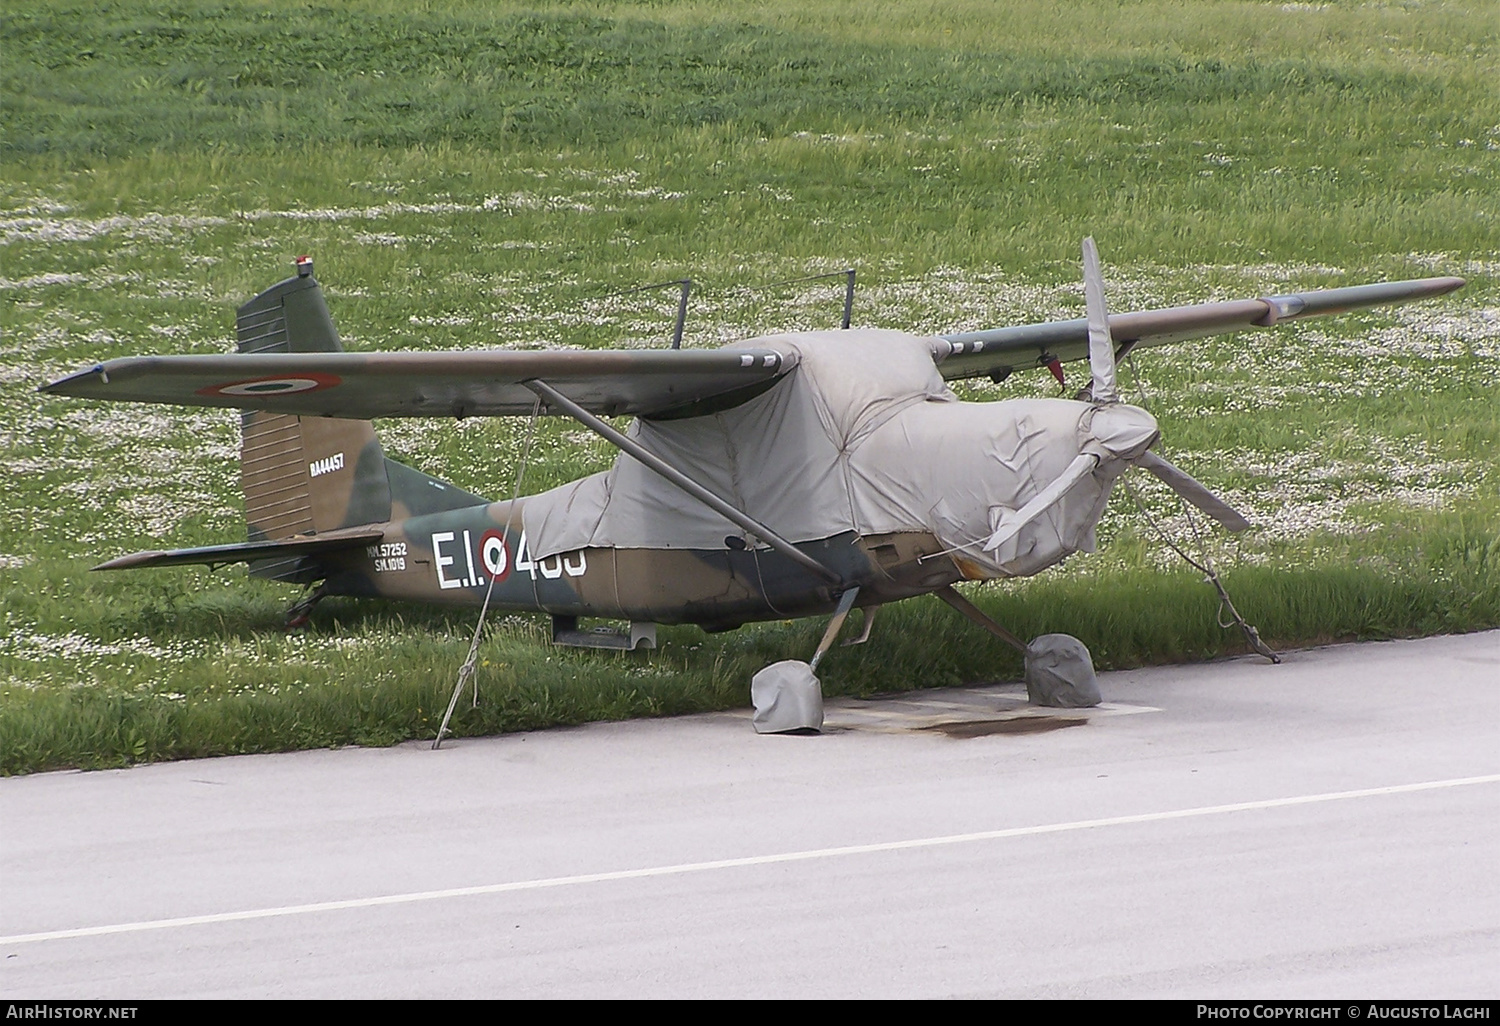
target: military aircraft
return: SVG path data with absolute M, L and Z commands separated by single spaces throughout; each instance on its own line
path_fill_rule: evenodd
M 1143 467 L 1232 531 L 1248 523 L 1195 480 L 1150 450 L 1161 436 L 1149 412 L 1119 401 L 1115 361 L 1133 349 L 1450 293 L 1463 279 L 1431 278 L 1109 315 L 1093 240 L 1084 241 L 1086 318 L 937 336 L 863 328 L 770 335 L 710 350 L 344 352 L 308 257 L 298 259 L 297 273 L 250 300 L 237 311 L 238 352 L 220 355 L 139 356 L 110 360 L 42 387 L 49 394 L 95 399 L 236 408 L 242 411 L 241 475 L 250 537 L 246 543 L 135 553 L 101 564 L 96 570 L 247 562 L 252 575 L 312 587 L 288 614 L 297 623 L 324 595 L 374 596 L 547 613 L 557 643 L 629 648 L 655 644 L 655 624 L 693 623 L 715 632 L 754 621 L 835 613 L 803 683 L 854 606 L 865 609 L 865 634 L 879 605 L 932 591 L 995 633 L 1009 637 L 952 587 L 957 582 L 1032 575 L 1095 543 L 1095 528 L 1117 479 L 1131 466 Z M 369 421 L 371 417 L 570 416 L 622 450 L 612 469 L 539 494 L 494 502 L 387 458 Z M 1009 374 L 1086 358 L 1092 382 L 1079 398 L 960 402 L 948 381 Z M 580 616 L 630 621 L 630 630 L 605 634 L 577 629 Z M 599 416 L 634 416 L 623 434 Z

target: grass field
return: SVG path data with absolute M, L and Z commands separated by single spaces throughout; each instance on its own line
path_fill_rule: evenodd
M 234 414 L 42 400 L 35 385 L 102 358 L 152 352 L 220 352 L 232 347 L 234 307 L 311 253 L 349 348 L 662 346 L 676 301 L 670 292 L 606 298 L 616 288 L 691 275 L 697 283 L 685 344 L 705 347 L 769 330 L 837 324 L 838 286 L 749 287 L 847 266 L 859 269 L 855 322 L 934 333 L 1082 315 L 1078 239 L 1097 237 L 1116 310 L 1436 274 L 1467 276 L 1466 289 L 1436 302 L 1153 350 L 1125 378 L 1161 421 L 1171 457 L 1253 516 L 1249 536 L 1206 540 L 1240 609 L 1275 644 L 1469 630 L 1500 624 L 1500 8 L 1486 0 L 1296 3 L 1141 0 L 885 3 L 494 3 L 11 2 L 0 16 L 0 773 L 432 736 L 467 646 L 473 615 L 330 599 L 300 635 L 279 628 L 293 591 L 243 579 L 243 570 L 87 574 L 89 564 L 132 550 L 243 538 Z M 669 628 L 657 653 L 630 658 L 552 650 L 539 617 L 498 623 L 481 652 L 479 708 L 459 710 L 460 735 L 748 704 L 748 676 L 767 661 L 810 654 L 821 622 L 772 623 L 721 636 Z M 1102 668 L 1240 652 L 1240 635 L 1217 626 L 1215 593 L 1177 563 L 1121 494 L 1100 527 L 1104 548 L 1031 580 L 975 589 L 974 598 L 1021 635 L 1063 630 L 1084 639 Z M 829 693 L 868 692 L 1018 676 L 1013 656 L 933 600 L 888 609 L 868 646 L 835 651 L 819 670 Z M 524 426 L 502 421 L 380 423 L 389 453 L 483 495 L 509 495 Z M 611 453 L 568 421 L 541 425 L 526 482 L 535 491 L 609 465 Z M 967 389 L 975 398 L 1057 394 L 1046 374 Z M 1178 538 L 1191 534 L 1169 495 L 1145 486 L 1147 504 Z

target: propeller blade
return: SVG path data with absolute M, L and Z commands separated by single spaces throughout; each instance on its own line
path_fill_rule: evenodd
M 1224 502 L 1198 481 L 1165 459 L 1148 450 L 1132 462 L 1147 470 L 1167 484 L 1181 497 L 1221 523 L 1225 528 L 1233 532 L 1240 532 L 1248 529 L 1251 525 L 1245 517 Z
M 1004 512 L 990 537 L 983 546 L 984 551 L 994 551 L 1061 499 L 1072 488 L 1098 465 L 1098 458 L 1089 454 L 1079 454 L 1058 477 L 1018 510 Z
M 1083 239 L 1083 264 L 1090 360 L 1092 379 L 1091 392 L 1094 403 L 1117 403 L 1119 396 L 1116 384 L 1115 349 L 1109 325 L 1103 280 L 1097 251 L 1093 237 Z

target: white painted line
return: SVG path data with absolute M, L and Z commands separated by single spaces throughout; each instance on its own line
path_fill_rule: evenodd
M 141 932 L 182 927 L 430 901 L 451 898 L 537 890 L 595 883 L 689 874 L 708 871 L 945 846 L 950 845 L 1209 816 L 1496 783 L 1500 783 L 1500 774 L 1479 776 L 1229 804 L 916 839 L 802 851 L 439 890 L 99 926 L 0 937 L 0 947 L 55 940 Z
M 1099 710 L 1102 714 L 1111 715 L 1130 715 L 1142 713 L 1151 713 L 1164 711 L 1161 708 L 1117 703 L 1104 702 L 1092 708 Z

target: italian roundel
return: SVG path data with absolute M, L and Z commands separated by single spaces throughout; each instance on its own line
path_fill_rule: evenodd
M 197 390 L 196 394 L 206 396 L 217 395 L 229 397 L 264 397 L 317 391 L 333 387 L 341 383 L 341 379 L 336 375 L 320 373 L 306 373 L 297 375 L 264 377 L 210 386 Z
M 503 580 L 508 576 L 510 569 L 510 558 L 509 549 L 503 531 L 489 530 L 484 533 L 478 546 L 482 564 L 487 572 L 498 582 Z

